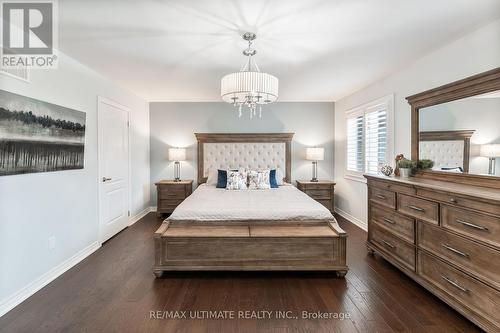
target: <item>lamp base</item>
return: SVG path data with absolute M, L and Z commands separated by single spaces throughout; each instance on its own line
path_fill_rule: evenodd
M 309 181 L 314 182 L 318 182 L 317 175 L 317 161 L 313 161 L 312 164 L 312 179 Z
M 175 161 L 174 166 L 174 182 L 179 182 L 181 181 L 180 176 L 180 163 L 179 161 Z

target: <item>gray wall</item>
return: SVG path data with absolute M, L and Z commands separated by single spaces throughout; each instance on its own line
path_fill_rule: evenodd
M 320 178 L 333 180 L 334 131 L 334 103 L 322 102 L 285 102 L 264 106 L 262 118 L 250 119 L 245 109 L 242 117 L 238 118 L 237 110 L 231 105 L 221 102 L 150 102 L 151 192 L 152 205 L 156 206 L 156 196 L 154 183 L 161 179 L 173 179 L 173 164 L 168 161 L 167 154 L 168 148 L 172 146 L 187 147 L 187 161 L 181 163 L 181 177 L 185 179 L 194 179 L 196 184 L 196 175 L 197 165 L 195 132 L 217 132 L 236 133 L 253 132 L 257 133 L 274 132 L 295 132 L 294 139 L 292 145 L 292 179 L 311 179 L 311 163 L 305 160 L 305 147 L 318 145 L 325 148 L 325 160 L 318 163 L 318 173 Z

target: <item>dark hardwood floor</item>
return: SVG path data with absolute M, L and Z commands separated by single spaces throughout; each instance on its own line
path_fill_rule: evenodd
M 109 241 L 100 249 L 0 319 L 0 332 L 230 332 L 394 332 L 477 332 L 479 329 L 445 304 L 379 257 L 368 255 L 365 246 L 366 232 L 341 219 L 340 224 L 348 233 L 348 263 L 350 270 L 345 279 L 336 278 L 334 273 L 280 272 L 185 272 L 171 273 L 161 279 L 155 279 L 151 270 L 153 263 L 153 246 L 152 235 L 162 221 L 150 214 Z M 187 311 L 217 311 L 244 311 L 291 311 L 299 319 L 150 319 L 150 311 Z M 350 319 L 301 319 L 302 311 L 338 313 L 346 313 Z

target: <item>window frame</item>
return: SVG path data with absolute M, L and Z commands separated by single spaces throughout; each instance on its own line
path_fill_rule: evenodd
M 350 109 L 345 112 L 345 121 L 346 131 L 345 135 L 346 139 L 345 150 L 345 169 L 344 178 L 356 181 L 367 182 L 363 175 L 366 173 L 366 161 L 363 159 L 363 171 L 354 171 L 348 169 L 348 161 L 349 163 L 348 154 L 348 120 L 363 115 L 363 142 L 365 141 L 366 129 L 366 125 L 365 118 L 367 113 L 374 112 L 373 109 L 378 109 L 382 107 L 386 109 L 387 129 L 387 141 L 386 160 L 389 165 L 393 166 L 394 152 L 394 94 L 390 94 L 359 106 Z M 364 144 L 362 154 L 364 159 L 366 155 L 365 146 Z

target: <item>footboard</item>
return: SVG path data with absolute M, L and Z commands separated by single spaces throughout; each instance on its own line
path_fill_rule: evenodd
M 204 225 L 184 223 L 174 224 L 166 220 L 154 235 L 156 257 L 154 269 L 155 275 L 161 276 L 164 271 L 179 270 L 328 270 L 337 271 L 337 276 L 344 276 L 347 271 L 346 260 L 346 233 L 334 222 L 317 223 L 296 225 L 292 223 L 277 225 L 261 224 L 241 225 Z

